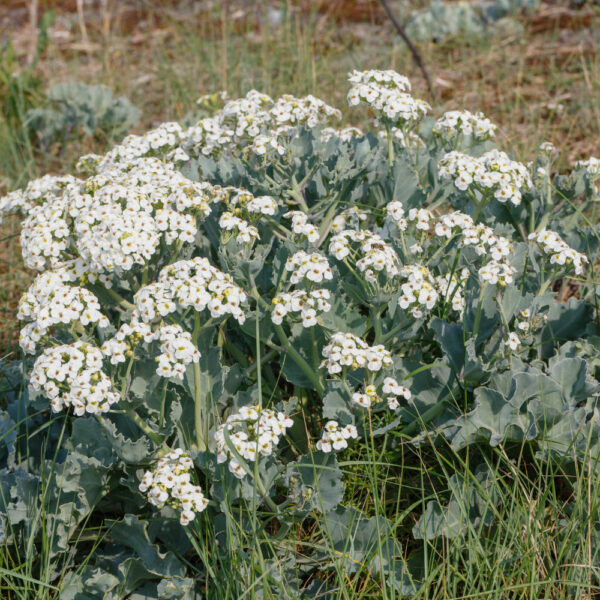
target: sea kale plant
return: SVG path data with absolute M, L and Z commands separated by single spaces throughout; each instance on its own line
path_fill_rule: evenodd
M 0 211 L 22 214 L 21 244 L 25 264 L 39 273 L 20 302 L 22 363 L 5 364 L 0 416 L 0 538 L 15 556 L 37 547 L 47 583 L 61 590 L 61 598 L 351 598 L 335 582 L 372 580 L 388 598 L 417 594 L 423 578 L 419 540 L 461 536 L 469 526 L 494 527 L 494 497 L 471 492 L 471 511 L 456 511 L 461 486 L 454 474 L 436 499 L 397 496 L 407 454 L 432 448 L 450 462 L 467 454 L 480 490 L 489 479 L 489 452 L 500 445 L 510 458 L 524 449 L 539 460 L 576 464 L 588 452 L 600 459 L 597 367 L 598 321 L 593 273 L 598 261 L 597 209 L 600 162 L 581 161 L 568 176 L 555 174 L 556 149 L 546 142 L 531 164 L 517 162 L 494 144 L 495 127 L 484 115 L 452 110 L 436 120 L 429 105 L 413 96 L 409 79 L 391 71 L 352 72 L 348 100 L 366 127 L 339 129 L 340 112 L 313 96 L 273 98 L 253 90 L 238 100 L 215 95 L 222 108 L 187 129 L 170 121 L 143 135 L 131 135 L 103 155 L 83 156 L 76 175 L 45 176 L 0 200 Z

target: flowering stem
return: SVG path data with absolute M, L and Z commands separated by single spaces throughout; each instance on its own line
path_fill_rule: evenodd
M 136 309 L 136 305 L 128 301 L 117 293 L 116 291 L 111 288 L 104 288 L 104 291 L 116 301 L 119 305 L 128 310 L 132 310 Z
M 203 417 L 204 409 L 204 394 L 202 378 L 199 361 L 195 361 L 193 365 L 195 402 L 194 415 L 194 421 L 197 447 L 201 451 L 206 451 L 206 446 L 204 435 L 204 421 Z M 195 311 L 194 321 L 193 342 L 198 348 L 198 340 L 201 329 L 199 312 Z
M 345 192 L 345 187 L 343 187 L 332 202 L 324 218 L 321 226 L 319 232 L 319 238 L 315 246 L 318 248 L 323 242 L 326 238 L 329 232 L 335 216 L 335 212 L 338 204 L 342 197 Z
M 437 257 L 444 252 L 447 247 L 455 238 L 459 237 L 458 233 L 457 235 L 453 235 L 442 244 L 436 251 L 429 260 L 428 262 L 429 264 L 433 264 Z
M 391 129 L 388 125 L 386 128 L 387 129 L 388 155 L 388 160 L 390 168 L 393 166 L 395 158 L 394 154 L 393 139 Z
M 394 335 L 404 328 L 406 324 L 405 323 L 401 323 L 389 331 L 379 339 L 379 343 L 384 344 L 394 337 Z
M 372 315 L 372 319 L 374 327 L 375 333 L 375 338 L 374 343 L 379 345 L 382 341 L 383 335 L 381 320 L 381 315 L 384 309 L 385 311 L 385 306 L 379 309 L 373 310 Z
M 274 329 L 278 336 L 282 345 L 288 354 L 301 370 L 306 375 L 320 395 L 324 394 L 325 389 L 318 376 L 311 367 L 292 345 L 289 341 L 283 329 L 280 325 L 274 325 Z
M 265 502 L 274 513 L 278 513 L 279 511 L 277 506 L 269 495 L 259 475 L 258 468 L 258 456 L 255 457 L 255 470 L 250 469 L 249 465 L 236 449 L 231 439 L 228 431 L 225 427 L 224 434 L 224 440 L 230 451 L 244 471 L 253 478 L 257 490 L 263 498 Z
M 309 209 L 307 205 L 301 190 L 294 177 L 292 180 L 292 187 L 288 190 L 288 194 L 297 201 L 302 210 L 307 214 L 309 213 Z
M 257 374 L 257 381 L 258 401 L 259 407 L 263 408 L 262 407 L 262 372 L 260 367 L 261 365 L 260 329 L 259 312 L 259 307 L 257 302 L 256 308 L 255 331 L 256 354 Z M 257 471 L 257 465 L 256 463 L 255 471 Z
M 473 216 L 473 221 L 476 222 L 479 216 L 483 210 L 489 203 L 489 199 L 486 200 L 482 198 L 482 200 L 478 202 L 473 195 L 473 200 L 476 206 L 476 208 L 475 212 Z
M 129 408 L 124 411 L 134 423 L 155 443 L 159 446 L 162 442 L 161 435 L 156 432 L 152 430 L 146 422 L 136 413 L 134 409 Z
M 454 397 L 450 394 L 421 414 L 417 414 L 417 419 L 410 423 L 400 431 L 401 434 L 406 435 L 410 435 L 421 426 L 422 427 L 439 415 L 446 408 L 446 399 Z
M 484 294 L 488 284 L 488 282 L 484 282 L 482 286 L 478 301 L 477 311 L 474 324 L 473 337 L 476 337 L 478 332 L 481 318 L 483 300 Z
M 311 382 L 316 390 L 321 396 L 325 390 L 324 384 L 322 384 L 318 375 L 308 363 L 291 344 L 282 327 L 274 324 L 274 329 L 279 339 L 281 344 L 287 353 Z M 258 304 L 260 304 L 267 309 L 270 307 L 260 295 L 253 281 L 252 283 L 252 294 Z
M 542 296 L 547 290 L 552 283 L 553 283 L 554 279 L 552 276 L 545 281 L 543 283 L 540 287 L 539 291 L 537 295 Z

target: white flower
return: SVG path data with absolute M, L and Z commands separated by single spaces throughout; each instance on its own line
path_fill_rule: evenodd
M 513 351 L 517 350 L 521 344 L 520 339 L 516 333 L 512 332 L 508 336 L 507 340 L 503 341 L 503 344 Z
M 65 408 L 73 408 L 74 415 L 81 416 L 86 413 L 95 414 L 108 412 L 112 405 L 120 400 L 119 394 L 113 391 L 111 382 L 107 375 L 102 372 L 102 353 L 100 349 L 84 342 L 79 341 L 72 344 L 62 345 L 47 348 L 42 355 L 37 358 L 31 373 L 31 386 L 37 390 L 42 389 L 50 399 L 52 410 L 57 413 Z
M 446 140 L 451 141 L 461 136 L 469 137 L 475 140 L 481 140 L 490 138 L 495 135 L 496 126 L 481 113 L 474 114 L 466 110 L 464 111 L 450 111 L 445 113 L 441 118 L 437 120 L 432 130 L 437 135 L 444 138 Z
M 355 264 L 359 271 L 365 274 L 365 279 L 371 282 L 376 282 L 375 273 L 381 273 L 388 279 L 392 278 L 399 274 L 400 260 L 393 247 L 378 235 L 370 231 L 344 230 L 330 237 L 329 252 L 339 260 L 343 260 L 350 255 L 352 248 L 351 243 L 357 244 L 358 248 L 354 251 L 355 257 Z
M 398 299 L 398 304 L 403 310 L 410 309 L 414 318 L 421 318 L 423 315 L 423 309 L 430 311 L 436 304 L 440 296 L 440 292 L 435 280 L 431 275 L 427 268 L 419 265 L 406 265 L 400 270 L 400 274 L 406 281 L 400 285 L 401 294 Z
M 316 448 L 324 453 L 328 453 L 333 450 L 338 451 L 342 450 L 348 447 L 348 439 L 358 439 L 358 434 L 355 426 L 350 424 L 341 427 L 337 421 L 330 420 L 326 424 L 322 433 L 321 439 L 317 441 Z
M 492 150 L 477 158 L 455 151 L 450 152 L 443 156 L 438 165 L 439 178 L 452 180 L 457 189 L 464 191 L 474 186 L 482 193 L 489 194 L 500 202 L 509 201 L 518 206 L 521 201 L 522 191 L 531 188 L 532 184 L 531 178 L 525 165 L 509 159 L 505 153 L 497 150 Z
M 204 511 L 208 505 L 208 501 L 204 496 L 201 487 L 191 483 L 191 477 L 193 466 L 192 460 L 181 448 L 177 448 L 158 460 L 152 471 L 147 471 L 143 474 L 139 488 L 142 493 L 146 493 L 150 503 L 160 509 L 167 503 L 180 512 L 180 524 L 186 526 L 195 519 L 196 513 Z
M 507 262 L 500 262 L 492 260 L 478 270 L 478 274 L 481 282 L 487 282 L 493 285 L 504 286 L 513 283 L 513 276 L 516 271 L 514 267 Z
M 355 70 L 349 76 L 349 80 L 352 85 L 347 97 L 350 106 L 355 106 L 363 102 L 373 110 L 378 120 L 383 122 L 390 127 L 399 127 L 413 124 L 422 118 L 431 109 L 425 101 L 413 98 L 410 94 L 411 86 L 407 78 L 393 71 L 379 71 L 375 70 L 359 72 Z
M 206 258 L 197 257 L 187 261 L 179 261 L 162 269 L 156 282 L 140 289 L 133 297 L 137 307 L 136 312 L 140 319 L 148 323 L 160 316 L 165 316 L 177 310 L 179 305 L 183 308 L 192 307 L 199 312 L 208 309 L 214 318 L 230 314 L 240 323 L 245 322 L 245 314 L 241 307 L 246 300 L 246 293 L 235 285 L 230 275 L 224 273 L 212 266 Z
M 550 264 L 554 264 L 573 268 L 576 275 L 582 275 L 584 272 L 584 265 L 589 263 L 587 256 L 576 251 L 565 243 L 557 233 L 547 229 L 543 229 L 538 232 L 533 233 L 529 235 L 528 239 L 534 240 L 545 254 L 550 257 Z
M 260 456 L 268 456 L 272 455 L 281 438 L 294 423 L 285 413 L 263 408 L 258 405 L 241 407 L 237 413 L 230 414 L 226 421 L 218 427 L 214 434 L 216 445 L 218 464 L 229 460 L 228 469 L 238 478 L 243 478 L 246 474 L 231 449 L 230 444 L 234 447 L 236 452 L 248 461 L 253 462 Z
M 299 282 L 303 279 L 316 283 L 320 283 L 326 280 L 330 280 L 334 277 L 326 258 L 318 253 L 309 254 L 303 251 L 298 251 L 286 261 L 285 267 L 287 271 L 292 272 L 290 279 L 290 283 L 295 284 Z
M 328 345 L 321 351 L 324 358 L 319 368 L 326 368 L 330 375 L 340 373 L 345 366 L 354 369 L 365 367 L 371 371 L 378 371 L 385 367 L 390 366 L 392 362 L 390 352 L 381 345 L 370 346 L 352 333 L 334 333 Z

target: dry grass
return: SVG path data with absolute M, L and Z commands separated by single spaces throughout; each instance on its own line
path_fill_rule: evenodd
M 44 86 L 68 79 L 107 84 L 143 110 L 142 131 L 163 120 L 180 118 L 193 108 L 197 96 L 224 88 L 234 96 L 255 87 L 273 95 L 285 92 L 300 94 L 313 93 L 342 108 L 347 122 L 359 124 L 364 114 L 345 109 L 346 73 L 351 68 L 393 68 L 408 75 L 423 98 L 429 99 L 424 80 L 376 0 L 315 0 L 206 2 L 150 0 L 144 2 L 105 0 L 85 3 L 83 12 L 78 15 L 75 0 L 39 0 L 38 16 L 49 7 L 56 11 L 56 21 L 49 33 L 51 41 L 37 69 Z M 537 13 L 494 28 L 485 39 L 455 39 L 442 44 L 418 45 L 441 100 L 435 112 L 458 108 L 482 111 L 500 126 L 499 144 L 524 160 L 531 160 L 540 142 L 548 139 L 561 149 L 562 166 L 600 151 L 600 65 L 598 57 L 600 14 L 590 6 L 573 12 L 560 1 L 545 3 Z M 16 240 L 3 241 L 0 251 L 0 309 L 4 325 L 0 327 L 0 348 L 12 348 L 17 327 L 11 315 L 19 296 L 30 277 L 19 265 Z M 30 1 L 2 0 L 0 11 L 0 40 L 11 40 L 23 64 L 27 60 L 32 42 Z M 38 154 L 27 165 L 32 172 L 70 172 L 78 154 L 101 149 L 84 140 L 52 153 Z M 423 0 L 390 2 L 401 17 L 408 7 L 427 4 Z M 0 186 L 15 186 L 17 172 L 4 172 Z M 2 227 L 1 239 L 17 231 L 14 223 Z M 283 17 L 280 26 L 272 22 L 277 15 Z

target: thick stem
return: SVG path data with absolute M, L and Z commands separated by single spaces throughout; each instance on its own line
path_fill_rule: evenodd
M 325 388 L 321 382 L 319 377 L 308 363 L 298 352 L 292 345 L 287 338 L 283 329 L 280 325 L 274 325 L 275 332 L 276 332 L 282 345 L 287 353 L 311 382 L 320 395 L 324 394 Z
M 196 443 L 199 450 L 206 451 L 206 444 L 204 438 L 204 420 L 203 416 L 204 410 L 204 395 L 202 387 L 202 376 L 200 370 L 199 362 L 194 362 L 194 376 L 195 398 L 194 423 L 195 425 Z
M 316 390 L 321 396 L 326 389 L 320 380 L 319 376 L 303 357 L 302 357 L 289 341 L 281 325 L 274 325 L 274 329 L 279 339 L 281 344 L 287 353 L 312 383 Z M 252 294 L 257 303 L 263 306 L 263 308 L 269 309 L 269 306 L 261 296 L 253 282 Z
M 144 422 L 140 416 L 132 409 L 126 409 L 125 412 L 134 423 L 154 442 L 159 446 L 162 442 L 162 437 L 156 432 L 151 429 L 148 424 Z
M 476 338 L 479 328 L 481 317 L 483 300 L 484 294 L 488 284 L 486 281 L 482 286 L 478 301 L 477 311 L 474 326 L 473 337 Z
M 375 333 L 375 337 L 374 344 L 382 344 L 383 334 L 381 320 L 381 314 L 385 308 L 385 305 L 382 310 L 379 308 L 372 311 L 372 317 Z
M 476 209 L 473 217 L 473 221 L 476 223 L 479 216 L 485 207 L 489 204 L 490 200 L 490 199 L 485 200 L 487 199 L 484 198 L 479 202 L 476 201 L 474 197 L 473 196 L 473 200 L 476 205 Z
M 194 422 L 197 448 L 201 451 L 206 451 L 206 445 L 204 436 L 205 432 L 205 406 L 205 394 L 199 362 L 197 360 L 194 364 L 193 370 L 194 378 Z M 198 340 L 201 329 L 199 312 L 195 311 L 195 321 L 193 335 L 193 343 L 198 347 Z
M 128 301 L 117 293 L 116 291 L 111 288 L 104 288 L 104 291 L 116 301 L 119 305 L 128 310 L 132 310 L 136 309 L 136 305 Z
M 546 280 L 543 283 L 540 287 L 538 294 L 538 296 L 542 296 L 553 282 L 556 278 L 551 277 Z

